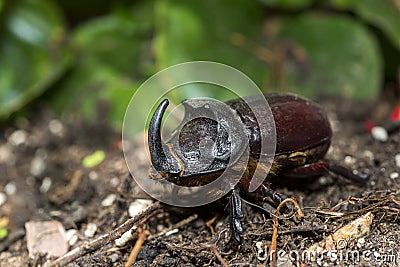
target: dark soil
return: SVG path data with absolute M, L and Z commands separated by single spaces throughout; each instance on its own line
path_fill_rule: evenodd
M 0 219 L 10 221 L 6 226 L 9 232 L 6 238 L 0 241 L 0 266 L 30 266 L 40 265 L 45 261 L 44 256 L 29 260 L 24 227 L 25 221 L 59 220 L 66 229 L 77 229 L 79 240 L 72 248 L 79 246 L 84 242 L 108 233 L 129 219 L 128 206 L 137 199 L 149 199 L 129 176 L 121 148 L 120 134 L 115 133 L 101 120 L 90 123 L 75 117 L 61 122 L 53 119 L 49 111 L 41 109 L 34 116 L 17 120 L 13 127 L 3 128 L 0 133 L 0 190 L 7 199 L 0 207 Z M 375 215 L 369 234 L 347 243 L 342 251 L 359 251 L 361 257 L 348 259 L 327 257 L 319 264 L 367 266 L 376 265 L 390 265 L 395 266 L 400 264 L 400 227 L 399 223 L 400 207 L 400 169 L 395 162 L 395 155 L 400 153 L 400 132 L 392 134 L 385 143 L 374 140 L 363 128 L 363 121 L 367 118 L 383 124 L 394 104 L 383 100 L 378 103 L 361 103 L 338 99 L 324 99 L 320 101 L 328 112 L 334 131 L 334 137 L 327 158 L 334 162 L 370 176 L 368 183 L 363 187 L 357 186 L 342 178 L 331 174 L 309 181 L 303 180 L 291 185 L 281 185 L 275 190 L 287 196 L 295 196 L 303 210 L 305 217 L 301 221 L 296 219 L 279 220 L 277 247 L 281 252 L 278 262 L 282 266 L 293 266 L 288 256 L 295 251 L 300 253 L 311 245 L 323 239 L 347 223 L 370 211 Z M 220 266 L 224 264 L 231 266 L 257 266 L 269 264 L 268 253 L 272 238 L 273 221 L 270 216 L 253 207 L 245 204 L 243 224 L 245 231 L 242 244 L 238 247 L 230 241 L 227 211 L 212 204 L 202 209 L 183 209 L 164 206 L 146 220 L 142 228 L 150 232 L 139 253 L 133 266 Z M 137 240 L 133 239 L 121 248 L 111 242 L 73 261 L 69 266 L 124 266 Z M 82 159 L 97 150 L 104 150 L 107 156 L 102 163 L 92 168 L 82 167 Z M 154 235 L 193 215 L 198 215 L 174 231 L 160 236 Z M 89 223 L 94 223 L 98 229 L 93 237 L 87 237 L 84 232 Z M 103 200 L 113 193 L 117 197 L 111 206 L 104 206 Z M 339 204 L 336 215 L 328 209 Z M 147 166 L 142 166 L 138 158 L 138 167 L 147 170 Z M 50 179 L 52 185 L 48 188 L 44 187 Z M 138 144 L 137 150 L 146 151 Z M 216 249 L 211 246 L 212 241 L 216 244 Z M 218 259 L 219 254 L 223 260 Z

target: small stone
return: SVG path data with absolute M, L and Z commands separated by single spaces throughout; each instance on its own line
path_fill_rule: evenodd
M 394 172 L 390 174 L 390 178 L 393 179 L 397 179 L 399 177 L 399 173 L 395 172 Z
M 66 238 L 66 234 L 65 230 L 60 222 L 56 221 L 30 221 L 25 223 L 27 245 L 29 253 L 30 258 L 34 258 L 39 254 L 45 254 L 50 257 L 58 257 L 64 255 L 68 250 L 68 243 Z
M 40 192 L 44 194 L 45 193 L 47 193 L 50 188 L 52 184 L 52 179 L 49 177 L 45 177 L 43 180 L 39 190 L 40 190 Z
M 120 256 L 116 253 L 114 253 L 109 256 L 110 260 L 114 263 L 118 261 L 119 257 Z
M 171 235 L 175 234 L 179 232 L 179 230 L 180 229 L 177 228 L 173 229 L 169 231 L 166 233 L 165 234 L 166 238 L 167 237 Z
M 116 195 L 115 194 L 111 194 L 107 196 L 101 203 L 102 206 L 107 207 L 111 206 L 114 202 L 116 198 Z
M 30 167 L 30 173 L 34 176 L 40 176 L 44 171 L 46 167 L 46 164 L 42 157 L 36 156 L 35 156 L 31 162 Z
M 160 232 L 164 230 L 165 228 L 163 225 L 159 224 L 157 226 L 157 232 Z
M 88 223 L 84 232 L 84 235 L 89 238 L 93 237 L 95 233 L 97 230 L 97 225 L 94 223 Z
M 64 127 L 62 123 L 58 120 L 54 119 L 49 122 L 48 127 L 51 133 L 56 136 L 62 137 L 64 134 Z
M 345 156 L 344 160 L 345 164 L 351 165 L 349 164 L 354 164 L 356 160 L 352 157 L 350 156 Z
M 112 187 L 117 187 L 120 183 L 120 179 L 117 177 L 113 177 L 112 179 L 111 177 L 110 184 Z
M 5 202 L 6 204 L 7 199 L 7 195 L 5 193 L 1 192 L 0 193 L 0 206 L 2 206 Z
M 4 192 L 8 195 L 14 195 L 17 191 L 17 187 L 15 182 L 10 182 L 6 184 L 4 188 Z
M 400 153 L 398 154 L 396 154 L 395 157 L 396 166 L 399 168 L 400 168 Z
M 371 135 L 377 140 L 382 142 L 386 142 L 388 139 L 388 134 L 385 128 L 384 128 L 380 126 L 376 126 L 371 129 Z
M 16 130 L 9 136 L 8 141 L 11 144 L 15 146 L 19 146 L 26 143 L 28 134 L 27 133 L 26 131 L 22 130 Z
M 363 158 L 367 158 L 371 161 L 372 161 L 376 158 L 375 157 L 372 151 L 368 150 L 365 150 L 363 153 Z
M 98 176 L 97 172 L 95 171 L 90 171 L 89 174 L 89 179 L 93 181 L 97 180 Z
M 66 231 L 66 237 L 69 245 L 71 246 L 75 245 L 78 240 L 78 231 L 75 229 L 70 229 Z
M 153 201 L 152 200 L 142 199 L 137 199 L 130 204 L 128 213 L 130 217 L 133 217 L 137 215 L 151 205 L 152 205 Z
M 15 160 L 14 156 L 11 149 L 10 145 L 6 144 L 0 146 L 0 163 L 4 163 L 13 164 L 13 163 Z

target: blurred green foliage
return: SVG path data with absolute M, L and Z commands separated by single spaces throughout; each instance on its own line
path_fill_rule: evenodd
M 45 99 L 56 112 L 62 115 L 72 111 L 91 119 L 98 114 L 97 109 L 108 107 L 108 120 L 115 126 L 120 126 L 127 106 L 131 97 L 142 82 L 155 73 L 174 64 L 195 60 L 208 60 L 224 63 L 239 69 L 253 79 L 264 92 L 279 91 L 293 91 L 307 96 L 320 95 L 339 95 L 360 99 L 377 97 L 384 80 L 395 77 L 392 66 L 400 63 L 400 0 L 332 0 L 328 1 L 306 0 L 219 0 L 197 0 L 112 1 L 0 0 L 0 120 L 5 120 L 31 102 L 38 99 Z M 384 51 L 385 43 L 395 48 L 389 55 Z M 155 95 L 161 92 L 148 92 Z

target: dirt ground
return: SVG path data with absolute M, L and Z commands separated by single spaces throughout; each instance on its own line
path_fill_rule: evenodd
M 128 212 L 129 206 L 138 199 L 149 199 L 129 176 L 122 153 L 120 135 L 114 132 L 102 121 L 88 122 L 72 116 L 64 121 L 55 120 L 46 108 L 37 108 L 31 117 L 18 119 L 14 125 L 0 128 L 0 190 L 4 199 L 0 207 L 0 221 L 7 222 L 8 235 L 0 241 L 0 266 L 39 266 L 45 262 L 44 254 L 32 259 L 28 257 L 24 223 L 28 221 L 55 220 L 61 222 L 66 230 L 76 229 L 78 240 L 70 249 L 76 248 L 89 241 L 111 232 L 130 218 Z M 334 162 L 370 176 L 367 186 L 360 187 L 332 174 L 308 181 L 302 180 L 292 185 L 278 184 L 276 190 L 287 196 L 295 196 L 305 215 L 302 220 L 293 218 L 279 221 L 277 241 L 278 266 L 312 266 L 316 265 L 335 266 L 400 266 L 400 223 L 400 167 L 396 166 L 395 155 L 400 153 L 400 132 L 395 133 L 384 143 L 375 140 L 363 129 L 363 121 L 367 118 L 383 124 L 394 105 L 393 101 L 381 100 L 377 102 L 360 103 L 342 99 L 322 98 L 321 102 L 327 111 L 334 130 L 334 137 L 327 158 Z M 250 205 L 244 204 L 245 217 L 242 221 L 245 230 L 242 243 L 238 248 L 230 240 L 227 211 L 212 204 L 202 209 L 185 209 L 169 207 L 162 205 L 152 213 L 141 219 L 141 223 L 136 225 L 143 244 L 132 266 L 270 266 L 269 251 L 273 237 L 273 218 Z M 347 239 L 334 251 L 326 254 L 318 260 L 308 262 L 294 256 L 299 255 L 311 245 L 324 240 L 338 229 L 370 211 L 374 217 L 367 235 Z M 138 239 L 135 238 L 119 248 L 114 242 L 106 242 L 101 246 L 69 263 L 68 266 L 124 266 Z M 88 168 L 82 166 L 83 157 L 102 149 L 106 155 L 105 160 L 96 166 Z M 86 230 L 93 225 L 97 226 L 94 234 L 88 234 Z M 148 169 L 142 165 L 138 158 L 138 168 Z M 137 149 L 144 150 L 138 143 Z

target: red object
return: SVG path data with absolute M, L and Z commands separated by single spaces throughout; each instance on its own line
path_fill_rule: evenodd
M 386 129 L 383 127 L 375 125 L 372 121 L 368 120 L 367 120 L 365 121 L 364 122 L 364 126 L 367 131 L 371 134 L 374 139 L 384 142 L 387 141 L 388 137 L 388 133 Z
M 372 130 L 372 129 L 377 126 L 370 120 L 365 120 L 364 123 L 364 127 L 370 134 Z
M 400 121 L 400 104 L 398 104 L 395 108 L 391 114 L 389 119 L 391 120 L 389 121 Z

